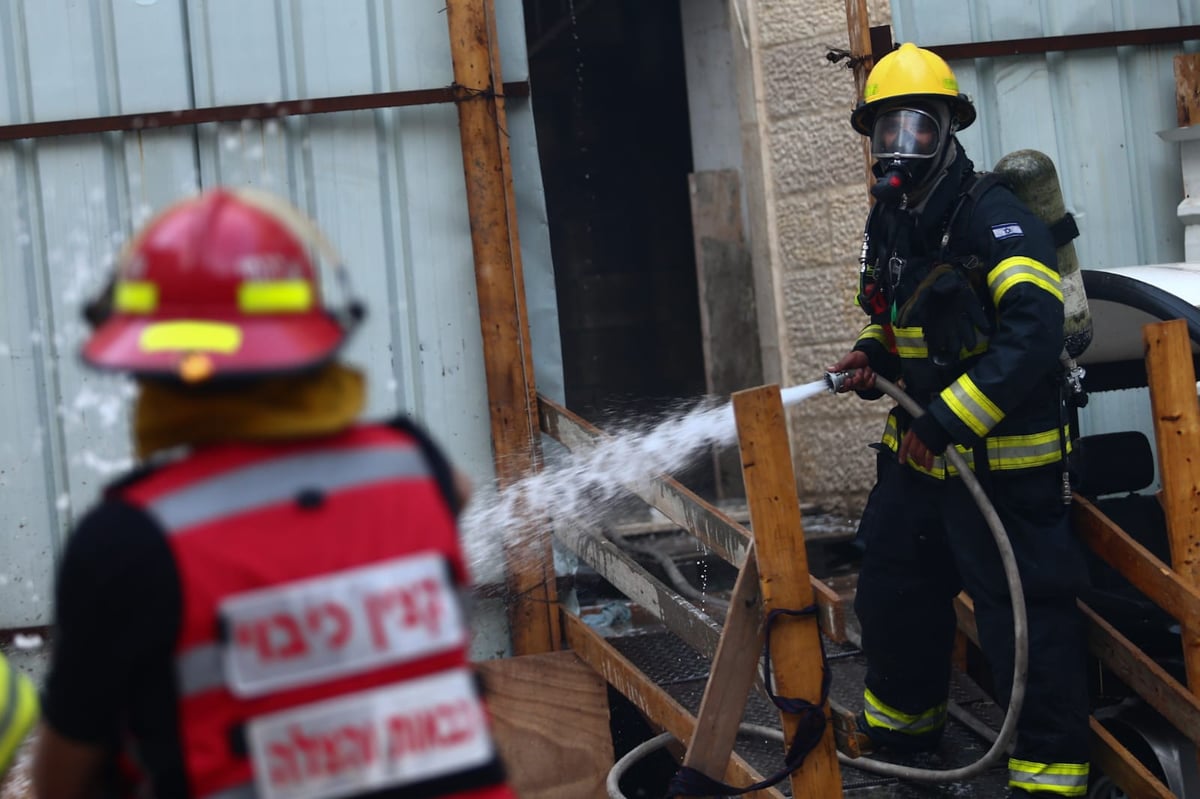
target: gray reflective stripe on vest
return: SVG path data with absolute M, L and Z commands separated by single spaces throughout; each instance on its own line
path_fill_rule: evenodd
M 151 504 L 148 509 L 169 533 L 252 509 L 294 500 L 299 491 L 307 489 L 330 491 L 386 479 L 423 477 L 428 475 L 427 466 L 417 447 L 388 446 L 369 449 L 308 453 L 273 460 L 224 473 L 168 494 Z M 176 671 L 181 696 L 190 696 L 223 686 L 225 682 L 219 645 L 214 642 L 192 648 L 176 656 Z
M 206 644 L 190 648 L 176 657 L 178 688 L 181 697 L 187 697 L 225 686 L 225 681 L 220 646 L 216 644 Z
M 254 783 L 252 781 L 233 786 L 197 799 L 256 799 L 258 794 Z
M 307 489 L 330 491 L 392 478 L 414 478 L 428 476 L 428 468 L 417 447 L 390 447 L 358 448 L 345 451 L 306 453 L 276 459 L 227 472 L 166 495 L 152 503 L 148 509 L 169 533 L 224 517 L 266 506 L 293 500 L 299 491 Z

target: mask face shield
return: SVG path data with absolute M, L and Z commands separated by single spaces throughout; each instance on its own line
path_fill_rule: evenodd
M 940 134 L 937 120 L 926 112 L 910 108 L 896 108 L 880 114 L 876 120 L 872 132 L 871 153 L 874 158 L 881 160 L 931 159 L 938 154 L 940 147 Z

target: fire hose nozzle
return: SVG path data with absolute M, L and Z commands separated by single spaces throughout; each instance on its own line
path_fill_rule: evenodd
M 843 390 L 844 382 L 853 374 L 853 370 L 838 372 L 826 372 L 824 376 L 825 384 L 830 393 L 836 394 Z

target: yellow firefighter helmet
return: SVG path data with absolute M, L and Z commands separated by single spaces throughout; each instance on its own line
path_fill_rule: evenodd
M 965 129 L 975 120 L 976 112 L 973 103 L 965 94 L 959 92 L 957 79 L 947 63 L 933 52 L 910 43 L 905 43 L 878 61 L 867 77 L 862 100 L 851 115 L 851 126 L 862 135 L 871 136 L 877 112 L 885 105 L 891 105 L 897 100 L 936 100 L 946 102 L 956 122 L 955 130 Z

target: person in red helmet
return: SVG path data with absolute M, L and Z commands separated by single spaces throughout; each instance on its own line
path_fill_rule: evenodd
M 242 190 L 215 189 L 179 203 L 152 220 L 122 254 L 109 289 L 87 311 L 95 327 L 81 354 L 92 368 L 133 374 L 138 387 L 132 430 L 140 467 L 108 487 L 69 538 L 58 575 L 53 651 L 33 769 L 35 794 L 42 799 L 134 794 L 208 799 L 313 799 L 336 796 L 513 798 L 490 731 L 486 707 L 467 655 L 469 631 L 457 596 L 469 580 L 455 521 L 468 490 L 431 439 L 411 422 L 361 423 L 365 378 L 336 357 L 363 313 L 356 304 L 336 313 L 323 304 L 310 251 L 330 249 L 310 221 L 277 198 Z

